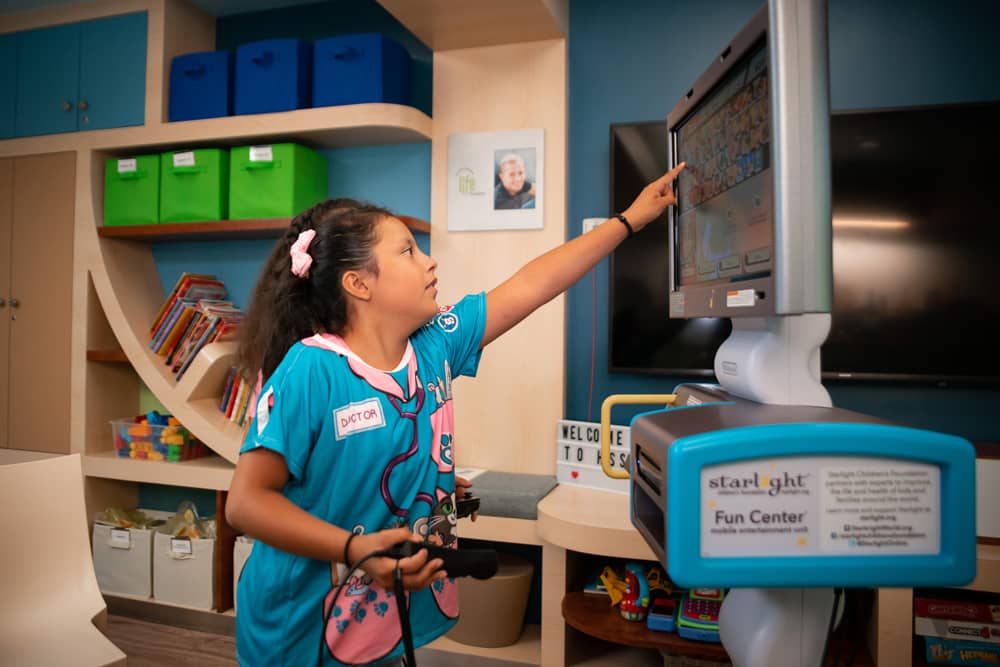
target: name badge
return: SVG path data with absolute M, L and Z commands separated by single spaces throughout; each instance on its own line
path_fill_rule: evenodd
M 341 440 L 351 434 L 379 428 L 385 426 L 385 420 L 380 401 L 376 397 L 363 401 L 350 404 L 333 412 L 336 426 L 336 439 Z

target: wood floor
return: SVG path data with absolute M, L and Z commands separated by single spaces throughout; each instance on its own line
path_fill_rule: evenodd
M 146 621 L 118 615 L 109 614 L 106 635 L 127 655 L 128 667 L 234 667 L 238 665 L 235 656 L 235 638 L 227 634 L 217 634 Z M 420 649 L 415 653 L 419 667 L 526 667 L 521 664 L 425 649 Z
M 238 665 L 235 656 L 235 637 L 187 629 L 109 614 L 106 635 L 127 655 L 128 667 L 234 667 Z

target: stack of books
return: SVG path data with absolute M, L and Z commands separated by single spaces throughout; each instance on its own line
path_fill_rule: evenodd
M 930 664 L 971 665 L 1000 665 L 1000 604 L 963 600 L 950 600 L 920 597 L 914 597 L 914 633 L 923 637 L 926 648 L 926 662 Z
M 236 423 L 241 427 L 247 427 L 253 415 L 250 406 L 254 397 L 255 386 L 245 380 L 238 372 L 236 368 L 231 368 L 228 374 L 219 408 L 226 418 Z
M 245 316 L 232 302 L 226 300 L 226 286 L 214 276 L 206 274 L 183 273 L 162 306 L 150 330 L 149 348 L 156 352 L 179 380 L 190 366 L 200 350 L 209 343 L 233 339 Z

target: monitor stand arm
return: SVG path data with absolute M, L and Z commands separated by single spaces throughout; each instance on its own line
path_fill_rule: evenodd
M 786 588 L 780 589 L 734 588 L 727 594 L 719 614 L 719 624 L 721 640 L 735 667 L 820 667 L 833 610 L 834 592 L 833 588 Z
M 826 313 L 762 317 L 732 317 L 733 332 L 719 348 L 715 358 L 715 373 L 721 385 L 731 394 L 761 403 L 785 405 L 806 405 L 832 408 L 830 396 L 821 383 L 820 348 L 830 330 L 831 316 Z

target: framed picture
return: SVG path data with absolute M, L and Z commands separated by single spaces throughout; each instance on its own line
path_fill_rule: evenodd
M 544 132 L 541 128 L 498 132 L 457 134 L 448 136 L 448 231 L 522 230 L 543 228 L 544 175 Z

